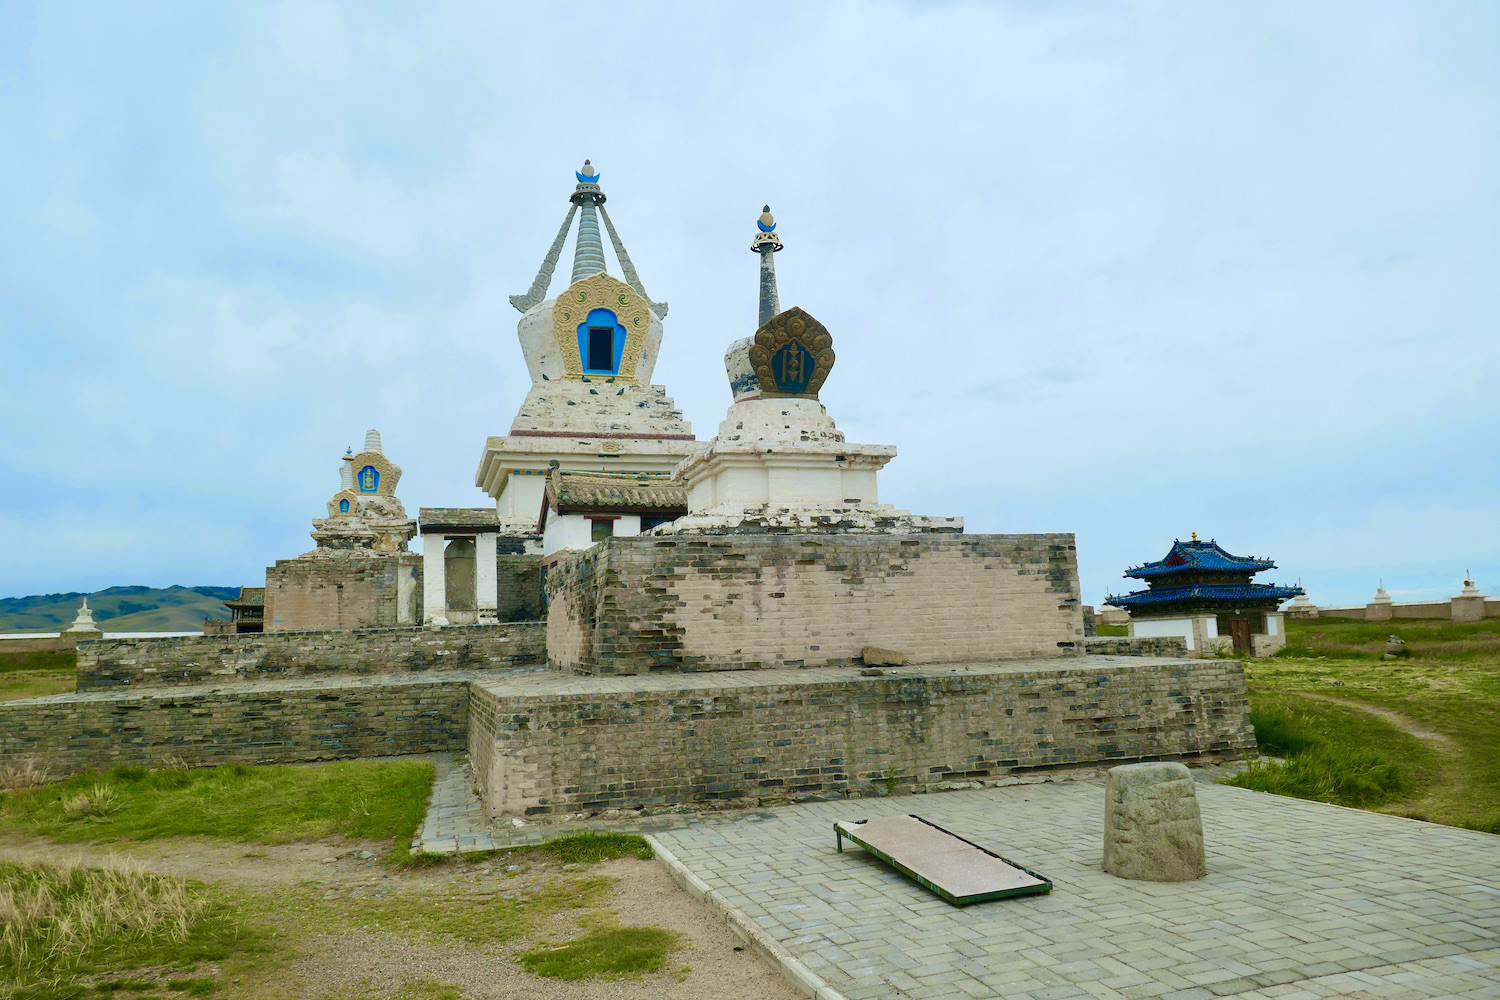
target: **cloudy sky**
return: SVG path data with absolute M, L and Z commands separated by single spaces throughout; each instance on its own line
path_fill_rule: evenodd
M 1096 603 L 1133 566 L 1195 531 L 1241 553 L 1271 556 L 1320 603 L 1364 602 L 1381 577 L 1398 600 L 1450 596 L 1469 567 L 1488 593 L 1500 593 L 1500 8 L 1491 3 L 1356 3 L 371 4 L 0 4 L 0 597 L 128 584 L 259 585 L 266 564 L 310 549 L 309 522 L 337 486 L 338 456 L 375 426 L 405 474 L 398 493 L 407 506 L 485 506 L 472 480 L 486 434 L 505 433 L 528 384 L 507 295 L 525 291 L 567 207 L 574 169 L 588 156 L 600 169 L 611 212 L 652 296 L 672 303 L 657 378 L 707 438 L 730 402 L 721 352 L 755 326 L 754 216 L 769 201 L 787 247 L 777 258 L 783 305 L 801 305 L 831 328 L 840 360 L 822 397 L 851 440 L 897 444 L 901 454 L 882 475 L 882 499 L 921 513 L 965 516 L 970 532 L 1076 532 L 1085 599 Z

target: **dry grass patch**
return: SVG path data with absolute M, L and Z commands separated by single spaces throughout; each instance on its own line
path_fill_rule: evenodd
M 62 1000 L 83 995 L 88 984 L 102 974 L 113 975 L 92 985 L 97 994 L 144 988 L 203 994 L 213 980 L 182 978 L 182 970 L 260 948 L 262 934 L 243 930 L 230 920 L 226 909 L 186 881 L 170 876 L 147 873 L 135 864 L 103 869 L 71 865 L 23 865 L 0 862 L 0 984 L 14 1000 Z M 154 974 L 124 980 L 117 974 L 149 967 Z

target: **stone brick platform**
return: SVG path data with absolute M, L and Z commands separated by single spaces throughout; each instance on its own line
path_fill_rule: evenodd
M 1210 784 L 1198 785 L 1207 851 L 1208 877 L 1190 883 L 1143 883 L 1114 878 L 1102 870 L 1104 788 L 1094 780 L 780 807 L 733 823 L 698 826 L 654 834 L 678 875 L 809 993 L 828 1000 L 966 1000 L 995 997 L 1019 1000 L 1122 1000 L 1126 998 L 1292 1000 L 1338 997 L 1372 1000 L 1500 996 L 1500 836 Z M 1052 893 L 956 908 L 854 847 L 835 852 L 833 822 L 913 812 L 1045 875 L 1055 882 Z
M 468 718 L 470 758 L 491 817 L 529 816 L 680 803 L 733 802 L 744 805 L 966 787 L 1030 769 L 1158 759 L 1232 759 L 1254 751 L 1243 670 L 1238 662 L 1134 657 L 1078 657 L 992 665 L 934 665 L 889 669 L 874 677 L 844 667 L 590 677 L 549 672 L 475 679 Z
M 191 764 L 271 763 L 455 751 L 465 748 L 470 685 L 486 671 L 433 671 L 429 673 L 243 682 L 230 686 L 192 685 L 59 695 L 0 704 L 0 762 L 31 757 L 57 776 L 121 764 L 154 765 L 168 757 L 179 757 Z
M 540 664 L 546 661 L 544 621 L 495 625 L 452 626 L 439 629 L 417 627 L 145 638 L 113 637 L 78 645 L 78 692 L 126 687 L 208 684 L 223 685 L 270 680 L 504 668 Z

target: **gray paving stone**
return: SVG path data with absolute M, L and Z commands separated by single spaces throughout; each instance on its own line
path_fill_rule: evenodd
M 913 998 L 1019 996 L 1241 998 L 1247 1000 L 1334 996 L 1360 991 L 1383 1000 L 1500 996 L 1495 927 L 1500 925 L 1500 837 L 1208 784 L 1198 785 L 1210 873 L 1198 883 L 1140 883 L 1116 879 L 1102 872 L 1103 790 L 1101 781 L 1072 781 L 871 800 L 811 803 L 767 810 L 755 819 L 720 819 L 656 833 L 663 844 L 729 903 L 755 913 L 768 932 L 849 999 L 892 995 L 893 985 Z M 1054 879 L 1053 893 L 956 909 L 854 847 L 837 854 L 828 835 L 834 821 L 913 811 Z M 763 904 L 753 911 L 752 890 Z

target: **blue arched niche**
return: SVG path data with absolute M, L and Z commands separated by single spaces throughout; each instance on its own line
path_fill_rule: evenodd
M 380 472 L 372 465 L 367 465 L 361 469 L 357 477 L 357 481 L 359 492 L 373 494 L 379 491 Z
M 585 374 L 618 375 L 627 334 L 613 310 L 599 308 L 590 311 L 585 321 L 577 326 L 580 359 Z

